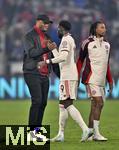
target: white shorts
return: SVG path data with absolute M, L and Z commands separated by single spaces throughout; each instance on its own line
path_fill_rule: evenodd
M 77 95 L 77 91 L 78 81 L 73 80 L 75 81 L 71 80 L 66 80 L 64 81 L 60 81 L 59 90 L 59 100 L 65 100 L 70 97 L 70 99 L 76 99 Z
M 97 97 L 101 96 L 103 99 L 104 102 L 105 100 L 105 88 L 104 87 L 92 84 L 88 84 L 86 85 L 86 89 L 88 96 L 88 97 L 92 98 L 93 97 Z

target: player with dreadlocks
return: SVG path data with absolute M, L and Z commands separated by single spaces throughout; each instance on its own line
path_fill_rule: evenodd
M 112 92 L 113 86 L 113 82 L 111 74 L 109 65 L 110 45 L 105 39 L 106 27 L 103 21 L 97 21 L 91 25 L 90 30 L 89 36 L 82 44 L 82 46 L 79 54 L 79 58 L 77 64 L 78 71 L 79 77 L 80 79 L 80 74 L 83 64 L 83 63 L 86 58 L 86 62 L 82 76 L 82 83 L 85 84 L 88 96 L 91 98 L 91 109 L 89 117 L 89 125 L 90 133 L 93 134 L 93 139 L 99 141 L 107 141 L 107 138 L 103 137 L 100 133 L 99 130 L 99 126 L 100 118 L 102 110 L 104 103 L 105 96 L 105 92 L 104 88 L 106 80 L 106 78 L 109 84 L 109 92 Z

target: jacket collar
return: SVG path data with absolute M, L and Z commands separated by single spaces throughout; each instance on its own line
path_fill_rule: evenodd
M 69 33 L 69 32 L 63 35 L 65 36 L 62 37 L 65 37 L 72 34 Z
M 104 39 L 104 37 L 97 38 L 95 35 L 93 38 L 94 40 L 103 41 Z

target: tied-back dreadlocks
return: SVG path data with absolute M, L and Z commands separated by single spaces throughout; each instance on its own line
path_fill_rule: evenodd
M 97 21 L 91 25 L 89 33 L 89 36 L 96 36 L 96 29 L 98 25 L 99 24 L 103 24 L 105 22 L 101 21 Z

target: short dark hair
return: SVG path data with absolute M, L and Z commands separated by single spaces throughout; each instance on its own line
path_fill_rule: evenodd
M 71 23 L 70 22 L 66 20 L 63 20 L 59 22 L 59 26 L 62 26 L 66 31 L 70 31 L 71 29 Z
M 91 35 L 94 36 L 96 35 L 96 29 L 99 23 L 100 24 L 104 24 L 104 22 L 102 21 L 97 21 L 93 23 L 90 28 L 89 35 L 90 37 Z
M 43 14 L 39 14 L 36 19 L 37 20 L 41 20 L 45 23 L 49 23 L 47 24 L 52 23 L 54 22 L 52 21 L 51 21 L 47 15 Z

